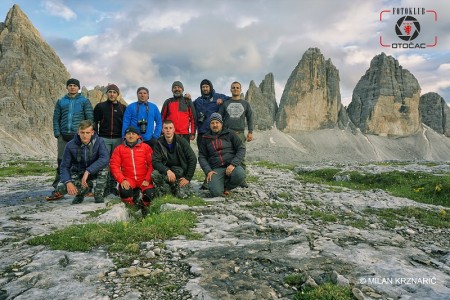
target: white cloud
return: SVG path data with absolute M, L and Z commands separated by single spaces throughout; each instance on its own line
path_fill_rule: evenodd
M 43 6 L 47 12 L 51 15 L 55 16 L 60 17 L 66 20 L 73 20 L 77 18 L 77 16 L 75 12 L 67 6 L 65 5 L 60 1 L 52 1 L 48 0 L 43 2 Z

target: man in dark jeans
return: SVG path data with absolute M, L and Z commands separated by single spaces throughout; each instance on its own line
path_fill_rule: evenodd
M 94 123 L 95 121 L 94 129 L 104 141 L 110 156 L 115 148 L 122 143 L 122 132 L 123 118 L 126 106 L 118 101 L 120 91 L 116 84 L 109 84 L 106 88 L 107 101 L 101 102 L 96 105 L 94 109 Z M 110 173 L 109 168 L 108 169 L 108 177 L 104 191 L 104 196 L 106 197 L 111 193 L 118 196 L 117 183 Z
M 189 142 L 181 136 L 175 134 L 175 128 L 172 120 L 165 120 L 163 123 L 162 135 L 156 142 L 153 155 L 152 162 L 154 169 L 152 176 L 157 194 L 163 194 L 170 193 L 179 198 L 187 198 L 192 192 L 189 184 L 195 172 L 197 159 L 194 152 L 190 146 Z
M 90 101 L 79 93 L 80 87 L 80 82 L 76 79 L 72 78 L 67 81 L 66 86 L 68 93 L 56 102 L 53 115 L 53 129 L 55 138 L 57 138 L 57 166 L 55 178 L 52 184 L 54 190 L 50 195 L 45 198 L 49 201 L 61 199 L 64 196 L 56 190 L 57 186 L 60 181 L 60 166 L 66 144 L 76 135 L 78 126 L 82 120 L 89 120 L 93 121 L 93 110 Z

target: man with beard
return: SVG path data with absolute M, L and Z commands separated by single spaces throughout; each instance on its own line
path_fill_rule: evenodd
M 196 113 L 195 108 L 190 98 L 183 96 L 184 89 L 183 84 L 179 81 L 175 81 L 172 85 L 172 89 L 173 97 L 166 100 L 162 107 L 161 114 L 163 122 L 169 120 L 173 122 L 175 129 L 175 134 L 179 135 L 183 137 L 189 142 L 190 140 L 194 140 L 195 136 L 196 127 Z
M 241 164 L 245 157 L 246 150 L 242 142 L 238 136 L 227 128 L 223 128 L 223 123 L 221 115 L 217 113 L 212 113 L 210 119 L 210 130 L 204 134 L 200 145 L 198 146 L 199 150 L 199 162 L 202 169 L 206 176 L 209 191 L 213 197 L 224 195 L 229 195 L 231 190 L 241 185 L 245 179 L 245 171 L 242 167 Z

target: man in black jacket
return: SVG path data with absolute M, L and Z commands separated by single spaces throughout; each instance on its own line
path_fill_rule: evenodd
M 164 120 L 162 131 L 163 135 L 158 139 L 153 150 L 152 162 L 154 170 L 152 173 L 152 178 L 157 194 L 164 194 L 170 192 L 176 197 L 185 198 L 191 194 L 190 187 L 190 183 L 195 171 L 197 159 L 194 152 L 185 138 L 175 134 L 175 128 L 172 120 Z
M 210 130 L 204 134 L 199 146 L 199 162 L 202 169 L 207 177 L 208 187 L 210 192 L 213 197 L 230 194 L 230 190 L 236 188 L 244 182 L 245 178 L 245 171 L 241 165 L 245 157 L 246 149 L 239 137 L 233 132 L 223 127 L 222 116 L 218 113 L 212 113 L 210 119 Z
M 104 141 L 110 156 L 115 148 L 122 143 L 122 132 L 123 118 L 126 106 L 118 101 L 118 97 L 120 93 L 119 88 L 114 84 L 110 84 L 106 87 L 107 101 L 101 102 L 96 105 L 94 109 L 94 123 L 95 121 L 94 129 Z M 108 170 L 108 177 L 106 186 L 103 192 L 105 197 L 112 193 L 118 196 L 117 183 Z

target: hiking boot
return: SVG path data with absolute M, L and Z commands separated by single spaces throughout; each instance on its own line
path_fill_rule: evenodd
M 148 215 L 149 211 L 148 207 L 144 206 L 143 207 L 142 205 L 141 210 L 142 215 L 144 218 Z
M 74 204 L 81 204 L 83 202 L 84 198 L 84 196 L 78 195 L 76 195 L 71 204 L 73 205 Z
M 249 187 L 246 181 L 244 180 L 240 185 L 240 187 L 244 188 L 248 188 Z
M 224 197 L 225 196 L 228 196 L 232 193 L 230 191 L 226 190 L 223 192 Z
M 55 191 L 53 191 L 51 195 L 46 197 L 46 200 L 49 201 L 58 200 L 64 197 L 64 195 L 59 192 Z

